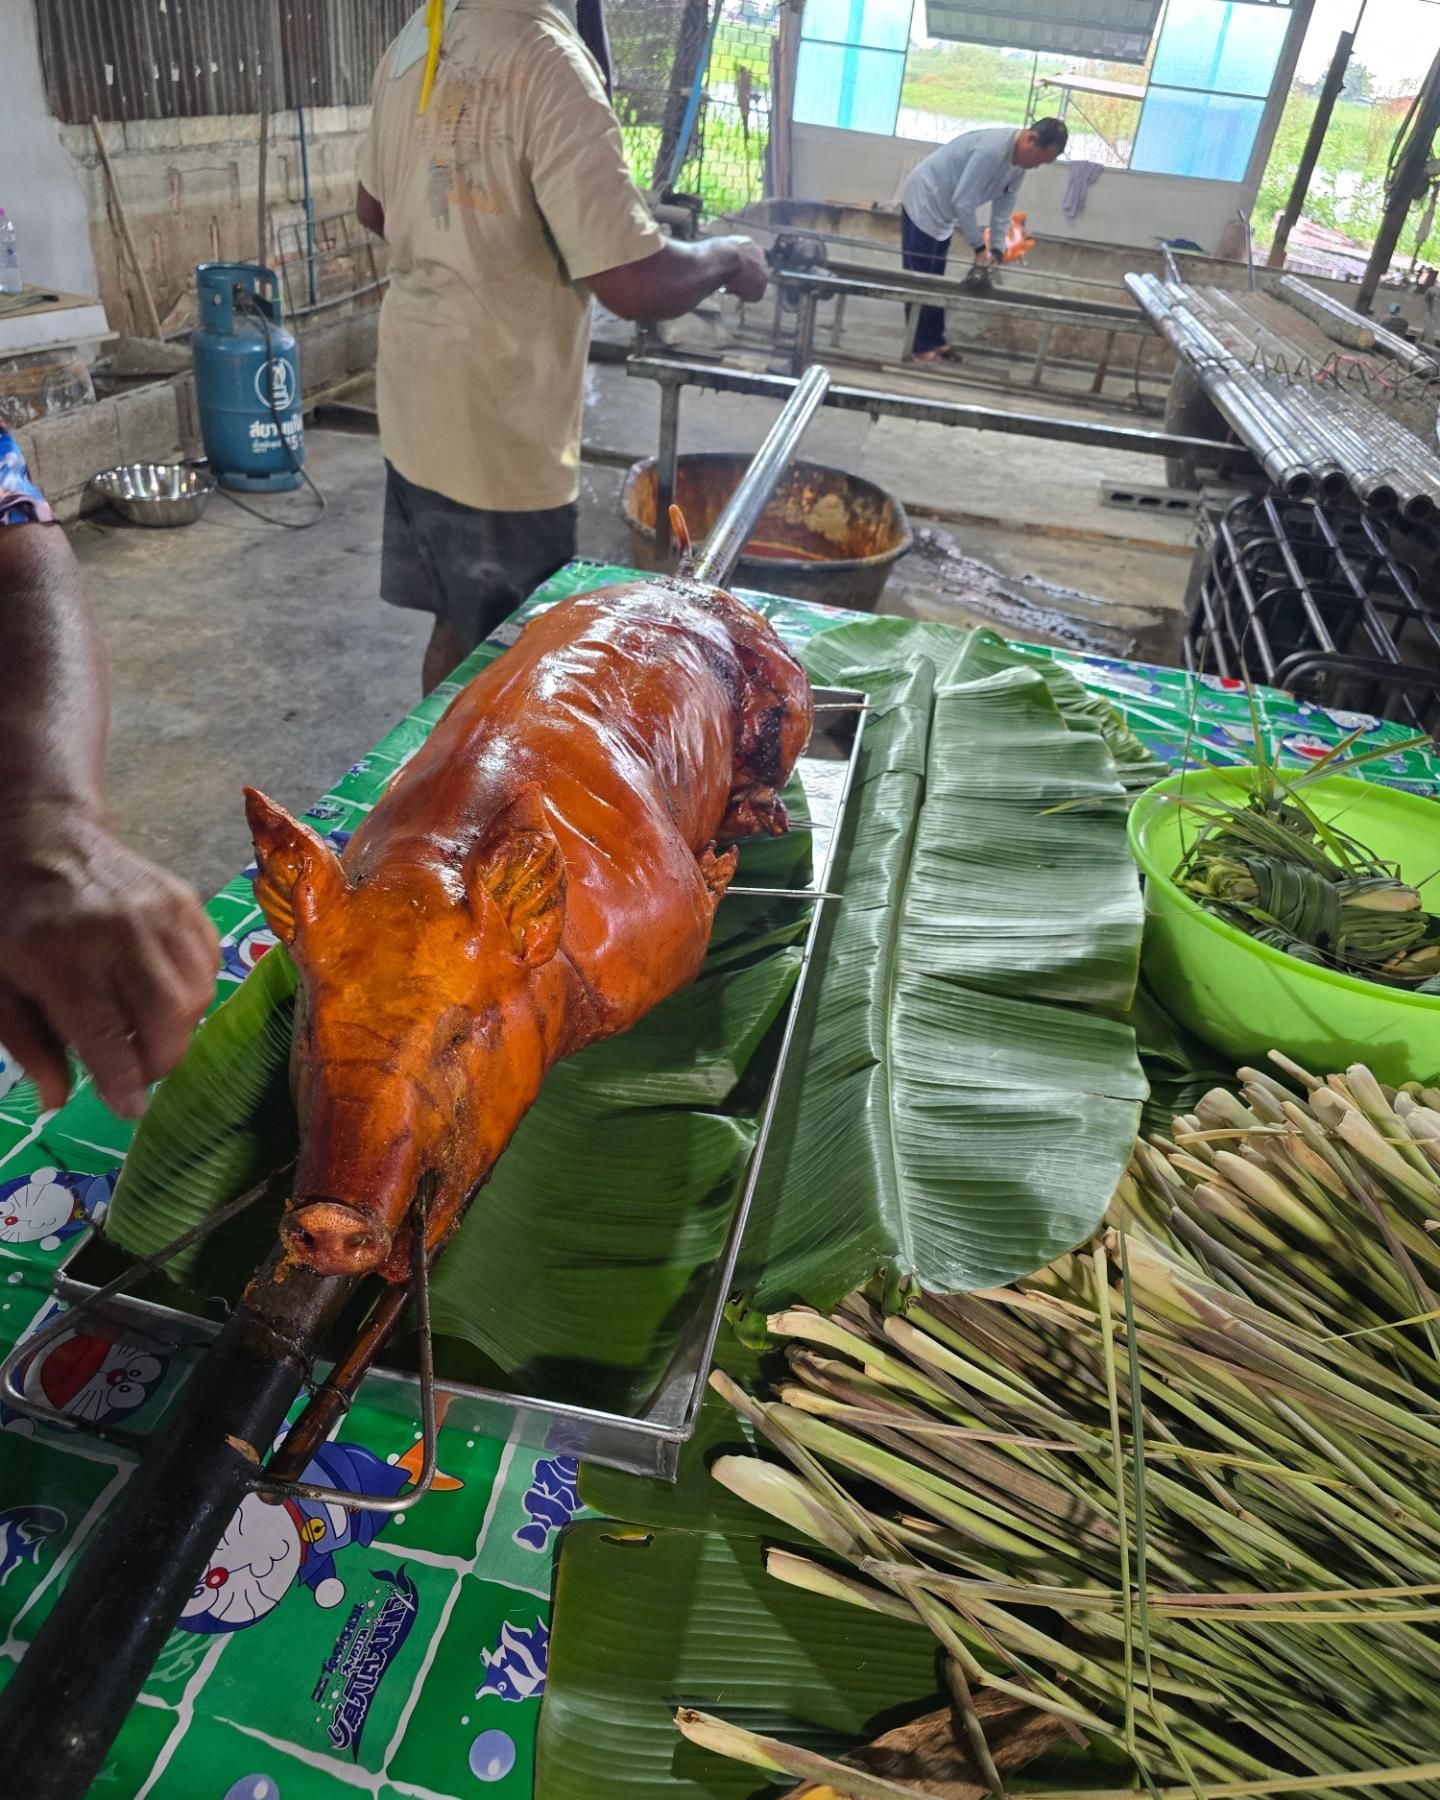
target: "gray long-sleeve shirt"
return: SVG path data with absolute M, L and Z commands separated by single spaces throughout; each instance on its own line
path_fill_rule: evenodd
M 984 204 L 990 204 L 990 243 L 1003 252 L 1013 208 L 1025 171 L 1010 161 L 1017 134 L 1011 127 L 992 127 L 962 133 L 929 156 L 911 173 L 902 191 L 902 206 L 915 225 L 935 239 L 948 240 L 957 229 L 974 250 L 981 250 L 985 239 L 976 212 Z

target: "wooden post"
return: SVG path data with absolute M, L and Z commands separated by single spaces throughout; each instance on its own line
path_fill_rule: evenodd
M 163 335 L 156 306 L 131 233 L 124 205 L 104 141 L 101 126 L 97 116 L 92 115 L 91 122 L 94 139 L 104 168 L 122 239 L 141 290 L 146 321 L 155 340 L 161 340 Z
M 1355 41 L 1355 32 L 1340 32 L 1335 53 L 1326 76 L 1288 200 L 1277 226 L 1267 262 L 1268 268 L 1283 269 L 1288 238 L 1304 204 L 1333 111 L 1341 90 Z

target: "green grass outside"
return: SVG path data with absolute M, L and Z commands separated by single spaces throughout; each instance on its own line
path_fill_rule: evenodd
M 771 32 L 764 28 L 726 22 L 717 36 L 705 82 L 707 94 L 724 89 L 728 98 L 704 102 L 697 138 L 703 146 L 703 155 L 692 155 L 682 168 L 677 185 L 682 192 L 700 193 L 708 216 L 732 212 L 763 196 L 764 164 L 768 130 Z M 632 176 L 641 186 L 650 186 L 661 135 L 658 126 L 626 124 L 623 85 L 615 99 Z M 751 96 L 748 128 L 731 93 L 738 87 L 741 67 L 749 69 Z

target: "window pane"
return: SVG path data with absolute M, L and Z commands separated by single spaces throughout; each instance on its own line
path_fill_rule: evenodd
M 1243 180 L 1264 109 L 1263 101 L 1150 86 L 1143 108 L 1130 166 L 1135 170 L 1235 182 Z
M 801 38 L 904 52 L 909 40 L 913 0 L 806 0 Z
M 904 54 L 811 42 L 801 42 L 797 66 L 794 117 L 798 123 L 833 126 L 885 135 L 894 134 L 905 61 Z
M 1290 8 L 1274 4 L 1247 4 L 1242 0 L 1172 0 L 1161 29 L 1150 78 L 1163 86 L 1189 87 L 1265 98 L 1268 94 L 1292 15 Z

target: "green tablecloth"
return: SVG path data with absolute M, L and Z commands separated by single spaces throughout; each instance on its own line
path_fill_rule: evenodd
M 546 1667 L 551 1566 L 558 1532 L 577 1509 L 574 1462 L 441 1428 L 439 1461 L 447 1482 L 401 1519 L 268 1507 L 218 1551 L 187 1628 L 174 1632 L 93 1793 L 120 1800 L 322 1800 L 352 1790 L 379 1797 L 527 1796 L 531 1791 L 534 1734 Z M 104 1210 L 130 1135 L 83 1083 L 62 1112 L 40 1119 L 31 1086 L 0 1064 L 0 1352 L 53 1316 L 50 1275 Z M 12 1671 L 86 1537 L 131 1470 L 132 1458 L 96 1439 L 57 1434 L 0 1410 L 0 1682 Z M 1250 752 L 1251 706 L 1238 686 L 1142 665 L 1055 652 L 1086 684 L 1115 703 L 1155 754 L 1173 763 L 1245 761 Z M 83 1324 L 24 1379 L 73 1416 L 151 1429 L 162 1423 L 194 1352 L 132 1335 L 117 1341 Z M 556 578 L 312 807 L 306 817 L 340 845 L 432 726 L 457 686 L 511 643 L 526 618 L 563 598 L 629 572 L 576 563 Z M 420 1429 L 368 1408 L 361 1399 L 311 1479 L 377 1493 L 398 1492 Z M 1364 723 L 1378 742 L 1403 739 L 1401 728 L 1340 716 L 1264 691 L 1257 698 L 1262 727 L 1282 760 L 1300 764 Z M 272 944 L 244 871 L 210 904 L 224 950 L 221 998 Z M 1369 766 L 1366 776 L 1430 795 L 1440 791 L 1440 769 L 1428 755 L 1408 751 Z M 792 642 L 856 616 L 750 595 Z

